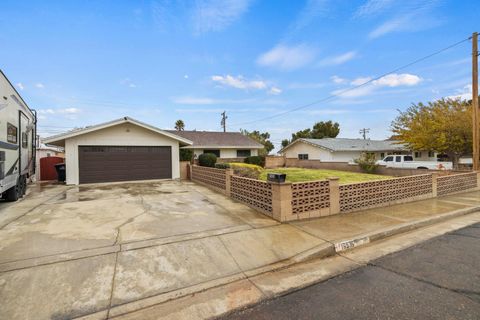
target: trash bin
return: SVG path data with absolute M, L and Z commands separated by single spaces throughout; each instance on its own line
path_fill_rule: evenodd
M 57 163 L 59 164 L 55 164 L 55 168 L 57 173 L 57 180 L 60 182 L 65 182 L 66 178 L 66 168 L 65 163 Z
M 286 174 L 276 173 L 268 173 L 267 176 L 267 181 L 272 182 L 280 183 L 284 183 L 286 179 Z

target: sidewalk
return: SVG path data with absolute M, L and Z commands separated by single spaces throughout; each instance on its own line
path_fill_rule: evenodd
M 225 316 L 220 319 L 228 319 L 230 313 L 264 302 L 268 304 L 270 300 L 322 282 L 356 269 L 367 266 L 374 260 L 384 256 L 425 242 L 431 239 L 475 224 L 480 225 L 480 212 L 476 212 L 405 233 L 322 259 L 316 259 L 296 264 L 284 269 L 265 273 L 206 290 L 197 294 L 170 301 L 125 314 L 114 318 L 120 320 L 165 320 L 188 319 L 218 319 L 219 316 Z M 331 300 L 338 302 L 334 293 L 325 293 L 330 299 L 320 302 L 327 303 Z M 363 301 L 363 296 L 357 297 Z M 343 282 L 343 277 L 338 279 Z M 437 250 L 443 250 L 440 246 Z
M 378 208 L 354 213 L 311 220 L 236 232 L 232 234 L 218 236 L 240 272 L 203 283 L 200 285 L 163 295 L 110 308 L 109 317 L 117 317 L 129 319 L 146 319 L 146 313 L 131 312 L 137 309 L 154 308 L 161 305 L 168 300 L 217 287 L 220 293 L 225 286 L 233 285 L 233 292 L 222 292 L 220 296 L 225 294 L 228 306 L 225 313 L 237 303 L 257 297 L 258 292 L 251 288 L 251 281 L 256 281 L 257 285 L 263 288 L 262 296 L 268 291 L 267 297 L 286 289 L 280 284 L 282 275 L 289 275 L 288 268 L 302 262 L 306 262 L 315 258 L 326 258 L 338 252 L 356 247 L 397 234 L 475 212 L 480 211 L 480 190 L 456 195 L 382 208 Z M 188 309 L 189 297 L 179 300 Z M 204 317 L 196 310 L 191 319 Z M 188 268 L 190 272 L 198 272 L 203 267 Z M 297 286 L 305 276 L 299 274 L 296 279 Z M 212 296 L 210 301 L 215 307 L 217 296 Z M 171 310 L 177 316 L 175 302 Z M 308 275 L 309 271 L 303 268 L 302 274 Z M 347 267 L 340 264 L 340 271 Z M 155 313 L 154 320 L 161 314 Z M 288 286 L 296 286 L 289 281 Z M 350 263 L 347 268 L 353 268 Z
M 389 207 L 286 224 L 280 224 L 253 213 L 251 209 L 200 186 L 189 184 L 175 187 L 187 190 L 201 191 L 201 196 L 216 204 L 216 212 L 223 207 L 231 210 L 228 216 L 235 215 L 225 228 L 128 243 L 117 242 L 123 238 L 102 229 L 99 235 L 110 237 L 100 241 L 102 247 L 9 262 L 9 256 L 0 257 L 5 262 L 0 264 L 0 299 L 5 302 L 0 306 L 0 314 L 9 318 L 22 317 L 27 319 L 72 318 L 87 315 L 88 319 L 98 319 L 137 314 L 136 311 L 161 305 L 168 301 L 184 297 L 188 303 L 188 296 L 213 288 L 229 284 L 250 283 L 251 279 L 276 270 L 284 270 L 293 265 L 316 258 L 323 258 L 385 237 L 474 212 L 480 210 L 480 191 L 472 192 Z M 43 213 L 37 214 L 35 210 L 14 222 L 17 229 L 26 226 L 30 233 L 37 218 L 46 219 Z M 238 301 L 257 294 L 250 288 L 239 286 L 236 294 L 231 297 L 231 304 L 220 314 L 236 306 Z M 119 221 L 125 236 L 142 234 L 128 213 L 126 222 Z M 1 232 L 5 234 L 5 247 L 13 235 L 18 236 L 11 224 L 7 224 Z M 57 243 L 79 243 L 80 239 L 67 239 Z M 26 208 L 27 201 L 18 203 L 19 208 Z M 16 206 L 7 207 L 8 212 L 16 211 Z M 54 227 L 51 220 L 45 225 L 50 229 Z M 275 287 L 275 283 L 264 283 L 265 286 Z M 91 200 L 98 205 L 105 200 Z M 33 197 L 30 201 L 37 205 L 37 198 Z M 132 200 L 115 198 L 115 202 Z M 48 195 L 49 197 L 57 191 L 53 188 Z M 50 209 L 52 205 L 45 203 L 44 208 Z M 157 214 L 153 205 L 149 210 Z M 206 202 L 199 195 L 199 202 Z M 171 193 L 164 197 L 173 198 Z M 111 237 L 111 245 L 106 244 Z M 30 246 L 37 247 L 33 241 Z

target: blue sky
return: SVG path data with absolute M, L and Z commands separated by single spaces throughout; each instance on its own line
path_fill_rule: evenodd
M 362 0 L 358 1 L 309 0 L 305 1 L 215 0 L 177 1 L 15 1 L 3 0 L 0 16 L 0 66 L 29 105 L 40 112 L 39 128 L 42 135 L 47 136 L 67 129 L 111 120 L 127 115 L 162 128 L 172 128 L 176 119 L 183 119 L 187 129 L 220 130 L 220 113 L 226 109 L 228 131 L 243 129 L 269 131 L 276 146 L 295 131 L 312 126 L 315 121 L 335 120 L 341 124 L 341 137 L 360 137 L 358 130 L 364 127 L 370 128 L 370 138 L 384 139 L 390 135 L 389 127 L 397 112 L 408 107 L 411 103 L 458 95 L 469 96 L 471 76 L 470 69 L 471 45 L 469 41 L 430 59 L 324 102 L 268 120 L 259 120 L 340 92 L 470 36 L 473 31 L 479 31 L 480 8 L 477 1 Z

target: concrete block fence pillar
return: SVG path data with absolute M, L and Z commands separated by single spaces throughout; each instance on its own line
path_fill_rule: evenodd
M 292 215 L 292 203 L 291 205 L 292 198 L 292 194 L 291 183 L 276 183 L 270 182 L 272 189 L 272 214 L 274 219 L 278 221 L 283 222 L 287 221 L 289 216 Z
M 339 178 L 337 177 L 329 177 L 328 180 L 329 180 L 330 196 L 330 215 L 336 214 L 340 213 L 340 197 Z
M 188 180 L 192 180 L 192 164 L 189 163 L 187 166 L 187 178 Z
M 480 188 L 480 171 L 475 172 L 477 173 L 477 188 Z
M 233 175 L 233 169 L 230 168 L 225 170 L 226 178 L 226 184 L 225 195 L 228 197 L 232 196 L 231 195 L 231 178 Z
M 432 175 L 432 196 L 433 198 L 437 197 L 438 181 L 439 174 L 435 172 L 435 173 L 430 174 Z

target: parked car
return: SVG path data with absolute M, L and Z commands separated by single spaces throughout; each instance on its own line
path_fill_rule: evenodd
M 452 170 L 453 166 L 452 162 L 425 161 L 414 161 L 413 156 L 409 155 L 390 155 L 381 160 L 377 161 L 375 164 L 385 166 L 388 168 L 400 168 L 419 169 L 442 170 Z

